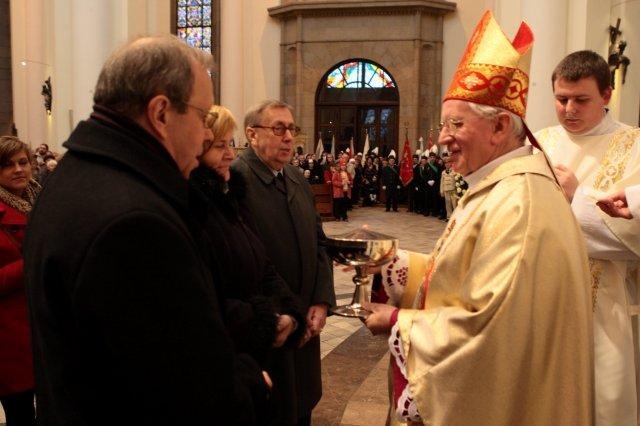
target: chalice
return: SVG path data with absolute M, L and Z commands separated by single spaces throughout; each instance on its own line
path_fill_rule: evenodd
M 396 253 L 398 246 L 398 239 L 376 232 L 364 227 L 340 235 L 328 237 L 325 243 L 329 256 L 335 261 L 343 265 L 355 267 L 356 274 L 352 279 L 356 287 L 350 304 L 336 307 L 331 311 L 337 315 L 365 319 L 371 312 L 363 308 L 363 303 L 370 301 L 371 293 L 370 279 L 368 273 L 368 268 L 382 265 L 392 260 Z

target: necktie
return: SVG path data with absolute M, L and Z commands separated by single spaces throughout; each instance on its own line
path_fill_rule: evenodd
M 282 172 L 278 172 L 276 176 L 275 183 L 277 189 L 283 193 L 286 194 L 286 187 L 284 177 Z

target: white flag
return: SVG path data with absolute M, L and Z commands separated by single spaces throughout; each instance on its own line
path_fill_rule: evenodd
M 336 159 L 335 152 L 335 136 L 332 136 L 331 153 L 332 156 L 334 160 Z
M 323 151 L 324 151 L 324 147 L 322 142 L 322 138 L 320 137 L 318 141 L 316 151 L 315 153 L 316 161 L 318 161 L 321 159 Z
M 362 161 L 362 165 L 364 166 L 366 158 L 368 154 L 369 150 L 369 139 L 368 132 L 366 132 L 365 142 L 364 145 Z

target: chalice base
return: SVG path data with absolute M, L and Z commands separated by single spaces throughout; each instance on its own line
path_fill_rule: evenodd
M 355 318 L 366 319 L 371 313 L 371 311 L 365 309 L 359 304 L 352 304 L 348 305 L 344 305 L 332 309 L 332 313 L 339 316 Z

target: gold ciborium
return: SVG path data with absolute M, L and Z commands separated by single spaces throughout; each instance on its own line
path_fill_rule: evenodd
M 330 257 L 339 264 L 355 267 L 356 273 L 353 280 L 356 287 L 350 304 L 333 308 L 332 312 L 338 316 L 365 318 L 371 313 L 362 307 L 364 302 L 369 302 L 371 297 L 370 279 L 368 275 L 368 268 L 382 265 L 392 260 L 398 247 L 398 239 L 390 236 L 375 232 L 364 227 L 340 235 L 327 237 L 325 245 Z

